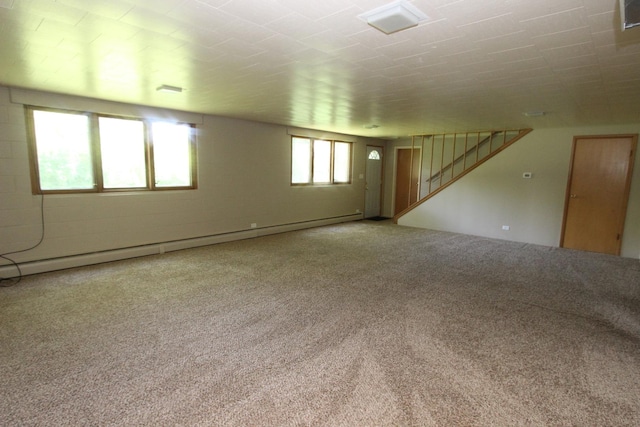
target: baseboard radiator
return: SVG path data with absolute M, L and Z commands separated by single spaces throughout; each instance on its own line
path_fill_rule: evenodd
M 132 247 L 40 260 L 25 262 L 19 264 L 22 275 L 29 275 L 121 260 L 159 254 L 174 251 L 247 239 L 287 232 L 364 219 L 362 213 L 357 214 L 305 221 L 252 229 L 242 230 L 188 239 L 166 242 L 162 242 Z M 14 265 L 2 265 L 0 269 L 0 277 L 9 278 L 18 276 L 18 272 Z

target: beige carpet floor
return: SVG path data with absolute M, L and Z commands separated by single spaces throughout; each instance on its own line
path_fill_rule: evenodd
M 404 227 L 385 222 L 359 221 L 24 278 L 16 287 L 0 288 L 0 426 L 141 426 L 145 425 L 230 426 L 640 426 L 640 261 L 631 259 Z

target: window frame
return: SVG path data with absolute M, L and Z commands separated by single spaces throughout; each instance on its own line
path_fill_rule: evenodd
M 291 145 L 290 172 L 289 177 L 291 186 L 301 187 L 308 186 L 321 186 L 348 185 L 352 184 L 353 178 L 353 142 L 326 138 L 316 138 L 305 136 L 291 135 Z M 294 157 L 293 156 L 293 145 L 295 139 L 303 139 L 309 141 L 309 174 L 307 182 L 293 182 Z M 330 142 L 329 175 L 329 181 L 318 182 L 314 181 L 315 152 L 314 147 L 316 141 L 321 142 Z M 345 181 L 335 181 L 335 156 L 336 152 L 335 147 L 336 143 L 348 144 L 349 149 L 348 170 L 347 175 L 349 180 Z
M 196 125 L 192 123 L 159 119 L 160 118 L 144 118 L 132 116 L 102 113 L 25 105 L 25 110 L 32 190 L 32 194 L 78 194 L 111 193 L 188 190 L 194 190 L 198 188 Z M 94 184 L 92 188 L 74 189 L 59 189 L 49 190 L 41 188 L 40 171 L 34 113 L 36 111 L 43 111 L 67 114 L 83 115 L 88 117 L 88 131 L 90 159 L 90 164 L 93 172 Z M 143 137 L 146 187 L 104 188 L 104 182 L 99 121 L 100 117 L 138 121 L 143 124 Z M 190 129 L 188 139 L 190 179 L 190 186 L 157 186 L 155 180 L 155 168 L 152 131 L 152 125 L 155 121 L 179 125 L 187 125 Z

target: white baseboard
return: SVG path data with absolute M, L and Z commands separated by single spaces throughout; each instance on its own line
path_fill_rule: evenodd
M 114 261 L 151 255 L 197 247 L 253 238 L 286 232 L 363 219 L 362 213 L 344 216 L 265 227 L 187 239 L 112 250 L 41 260 L 32 261 L 19 264 L 22 275 L 29 275 Z M 2 265 L 0 269 L 0 277 L 6 278 L 17 277 L 18 273 L 14 265 Z

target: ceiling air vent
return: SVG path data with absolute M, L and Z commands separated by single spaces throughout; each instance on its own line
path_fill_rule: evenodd
M 370 25 L 387 34 L 390 34 L 416 26 L 421 22 L 428 19 L 427 15 L 405 0 L 399 0 L 364 13 L 357 17 Z

